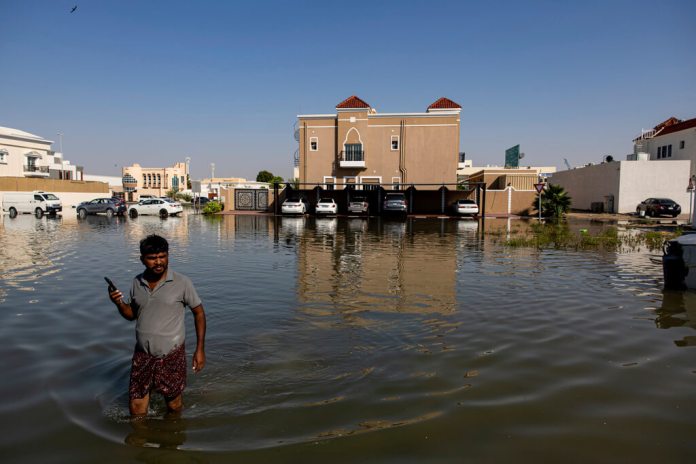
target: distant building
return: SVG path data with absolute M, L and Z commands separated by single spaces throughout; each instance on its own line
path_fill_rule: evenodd
M 696 174 L 696 119 L 682 120 L 672 117 L 647 131 L 642 131 L 641 135 L 634 139 L 634 153 L 628 157 L 634 160 L 644 158 L 660 161 L 665 160 L 691 160 L 690 175 Z
M 147 195 L 159 197 L 165 196 L 167 192 L 173 190 L 177 192 L 184 191 L 187 187 L 188 173 L 187 164 L 184 162 L 177 162 L 172 167 L 164 168 L 144 168 L 137 164 L 122 168 L 123 177 L 122 180 L 124 193 L 127 201 L 138 201 L 142 195 Z
M 70 161 L 64 160 L 62 153 L 51 150 L 52 141 L 30 133 L 16 129 L 4 127 L 0 127 L 0 177 L 14 177 L 74 180 L 82 180 L 82 168 L 71 164 Z
M 432 104 L 423 113 L 379 113 L 367 103 L 356 96 L 352 96 L 337 105 L 335 114 L 314 114 L 298 115 L 298 139 L 297 176 L 302 184 L 321 184 L 327 189 L 338 189 L 353 185 L 360 189 L 374 189 L 380 184 L 390 189 L 398 189 L 411 184 L 454 184 L 457 180 L 456 173 L 459 160 L 460 118 L 461 106 L 446 98 L 441 98 Z M 416 187 L 420 189 L 438 189 L 438 185 Z

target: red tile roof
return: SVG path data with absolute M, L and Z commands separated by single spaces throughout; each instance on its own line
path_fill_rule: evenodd
M 681 120 L 675 117 L 670 117 L 670 118 L 660 123 L 653 128 L 653 134 L 648 138 L 656 137 L 692 128 L 696 127 L 696 118 L 684 121 Z M 634 139 L 634 142 L 644 137 L 643 134 Z
M 656 132 L 656 136 L 660 136 L 692 128 L 696 128 L 696 118 L 684 121 L 680 121 L 675 118 L 671 118 L 671 119 L 662 124 L 662 129 Z M 665 124 L 669 121 L 669 124 Z M 673 119 L 676 121 L 671 121 Z
M 354 95 L 339 103 L 336 107 L 337 109 L 358 108 L 364 108 L 369 109 L 370 105 L 358 97 Z
M 453 101 L 447 98 L 443 97 L 432 103 L 428 108 L 428 110 L 433 109 L 462 109 L 461 105 L 460 105 Z

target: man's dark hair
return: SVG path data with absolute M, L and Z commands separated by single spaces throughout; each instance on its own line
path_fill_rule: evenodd
M 167 240 L 162 237 L 154 234 L 148 236 L 140 241 L 140 252 L 142 256 L 153 254 L 157 254 L 163 252 L 168 252 L 168 248 L 169 248 Z

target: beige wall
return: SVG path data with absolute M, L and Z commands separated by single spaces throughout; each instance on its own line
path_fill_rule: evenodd
M 408 115 L 379 115 L 365 110 L 339 111 L 336 116 L 313 117 L 299 116 L 300 150 L 300 183 L 325 183 L 325 177 L 336 177 L 335 184 L 342 186 L 346 177 L 357 177 L 357 183 L 361 182 L 362 178 L 378 178 L 382 184 L 391 184 L 393 178 L 399 178 L 401 183 L 428 184 L 456 183 L 459 145 L 459 112 L 427 113 Z M 363 143 L 365 167 L 355 168 L 340 168 L 340 157 L 346 143 Z M 399 136 L 399 150 L 391 150 L 391 136 Z M 310 151 L 312 136 L 318 139 L 318 151 Z M 428 188 L 437 189 L 438 185 Z
M 87 201 L 99 197 L 110 196 L 109 184 L 101 182 L 79 181 L 35 178 L 13 177 L 0 178 L 0 206 L 2 203 L 5 193 L 14 192 L 20 192 L 43 191 L 55 194 L 61 201 L 65 213 L 67 208 L 73 207 L 83 201 Z

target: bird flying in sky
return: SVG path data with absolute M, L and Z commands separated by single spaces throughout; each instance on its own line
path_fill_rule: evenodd
M 73 6 L 70 12 L 73 13 L 77 10 L 77 5 Z

